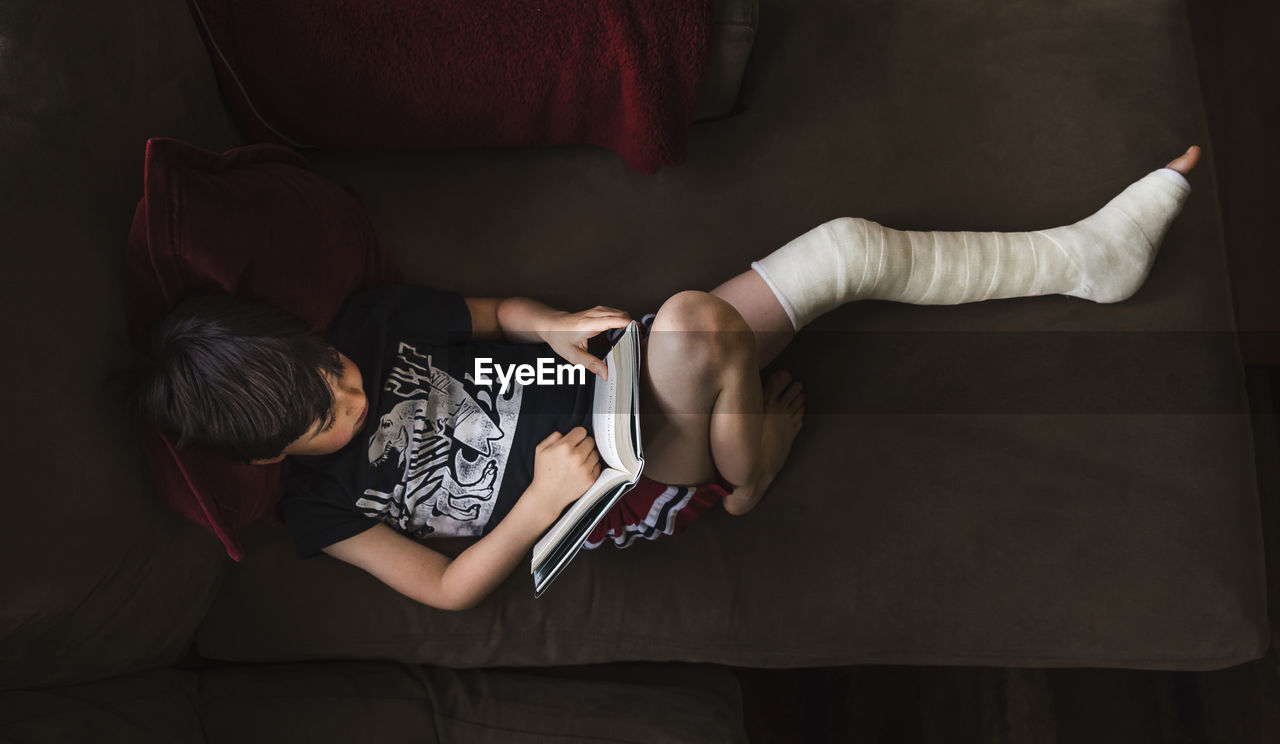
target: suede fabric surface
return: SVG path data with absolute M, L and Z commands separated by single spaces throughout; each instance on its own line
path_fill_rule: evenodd
M 188 647 L 226 562 L 217 539 L 181 519 L 155 496 L 131 425 L 106 384 L 107 375 L 126 361 L 122 259 L 133 209 L 142 193 L 142 165 L 146 139 L 158 132 L 223 150 L 237 143 L 188 13 L 180 3 L 133 0 L 101 5 L 52 0 L 45 2 L 6 2 L 0 5 L 0 223 L 5 248 L 0 323 L 7 343 L 3 375 L 4 447 L 0 447 L 6 515 L 0 531 L 0 688 L 85 681 L 173 663 Z
M 441 613 L 404 599 L 355 568 L 330 559 L 293 562 L 287 534 L 263 526 L 246 531 L 247 560 L 229 573 L 198 637 L 201 654 L 231 660 L 376 656 L 463 666 L 671 659 L 776 666 L 879 663 L 1215 669 L 1257 657 L 1267 646 L 1258 508 L 1241 367 L 1235 350 L 1211 170 L 1206 162 L 1191 178 L 1195 192 L 1167 239 L 1146 286 L 1129 302 L 1108 306 L 1057 296 L 943 308 L 862 302 L 818 320 L 777 363 L 806 382 L 808 420 L 788 464 L 760 506 L 742 519 L 712 512 L 679 540 L 581 556 L 537 602 L 519 570 L 478 609 Z M 740 114 L 698 126 L 686 166 L 645 179 L 585 148 L 494 153 L 319 154 L 314 166 L 360 191 L 384 240 L 410 279 L 476 295 L 530 294 L 569 310 L 605 303 L 640 313 L 682 288 L 708 289 L 813 225 L 846 214 L 910 229 L 1033 229 L 1074 222 L 1192 143 L 1207 144 L 1182 4 L 1158 0 L 1121 4 L 1080 1 L 962 6 L 941 2 L 764 4 Z
M 513 744 L 524 742 L 744 743 L 742 699 L 735 677 L 725 668 L 704 665 L 638 664 L 532 670 L 457 670 L 417 667 L 384 662 L 229 665 L 198 671 L 158 670 L 86 684 L 38 690 L 0 692 L 0 739 L 9 744 L 89 744 L 251 744 L 255 742 L 315 744 L 334 742 Z
M 163 669 L 85 684 L 38 690 L 19 690 L 0 693 L 0 740 L 10 744 L 200 744 L 206 741 L 198 709 L 198 678 L 195 672 Z
M 575 742 L 661 742 L 698 744 L 747 741 L 742 725 L 742 703 L 736 680 L 723 668 L 700 665 L 640 664 L 537 670 L 458 670 L 416 667 L 379 662 L 229 666 L 202 672 L 200 698 L 203 724 L 210 743 L 301 742 L 308 744 L 359 741 L 420 743 L 453 742 L 508 744 L 556 741 Z
M 155 495 L 130 427 L 101 382 L 124 358 L 122 252 L 139 195 L 145 139 L 165 135 L 217 151 L 238 145 L 185 6 L 159 0 L 6 2 L 0 3 L 0 220 L 8 251 L 0 278 L 9 355 L 4 371 L 6 518 L 0 526 L 0 688 L 70 684 L 171 664 L 185 652 L 201 619 L 198 649 L 212 659 L 283 660 L 379 657 L 470 666 L 683 659 L 784 666 L 890 662 L 1208 669 L 1257 657 L 1266 645 L 1258 510 L 1239 362 L 1234 350 L 1213 175 L 1206 162 L 1191 178 L 1196 193 L 1173 228 L 1144 290 L 1121 306 L 1050 297 L 949 308 L 865 303 L 824 317 L 780 362 L 808 383 L 810 417 L 791 462 L 761 506 L 744 519 L 713 512 L 677 541 L 582 555 L 536 604 L 520 571 L 477 610 L 448 615 L 406 601 L 357 569 L 328 558 L 297 562 L 284 532 L 262 524 L 246 532 L 247 561 L 232 567 L 215 538 L 170 512 Z M 473 295 L 531 294 L 568 309 L 604 302 L 640 313 L 680 288 L 707 288 L 821 221 L 850 213 L 904 229 L 1031 229 L 1071 222 L 1193 142 L 1207 144 L 1181 2 L 1172 0 L 982 3 L 764 2 L 739 114 L 694 127 L 688 163 L 649 178 L 632 172 L 612 154 L 582 146 L 503 152 L 321 154 L 316 170 L 356 188 L 408 278 Z M 1150 391 L 1136 402 L 1119 391 Z

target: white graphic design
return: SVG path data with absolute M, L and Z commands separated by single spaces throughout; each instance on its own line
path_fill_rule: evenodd
M 516 385 L 510 395 L 496 395 L 489 389 L 476 386 L 469 374 L 462 382 L 433 366 L 431 357 L 422 355 L 413 346 L 401 343 L 396 363 L 384 388 L 388 394 L 404 399 L 381 417 L 379 426 L 368 442 L 368 461 L 375 471 L 395 455 L 400 477 L 390 493 L 368 488 L 356 506 L 410 535 L 480 536 L 493 511 L 511 447 L 523 390 Z

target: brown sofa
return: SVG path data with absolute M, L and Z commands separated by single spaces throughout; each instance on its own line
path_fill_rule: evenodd
M 215 539 L 167 511 L 153 494 L 132 431 L 101 382 L 125 358 L 120 266 L 148 136 L 171 136 L 216 150 L 241 144 L 217 96 L 207 57 L 182 2 L 146 0 L 101 4 L 0 1 L 0 190 L 7 249 L 4 292 L 7 515 L 0 540 L 5 601 L 0 635 L 0 732 L 17 741 L 68 738 L 115 721 L 122 740 L 228 739 L 316 727 L 337 738 L 374 719 L 388 738 L 411 735 L 434 716 L 441 738 L 477 738 L 441 726 L 450 721 L 572 736 L 580 719 L 531 700 L 621 700 L 644 694 L 679 711 L 727 741 L 741 736 L 735 687 L 722 666 L 802 666 L 885 663 L 1216 669 L 1259 657 L 1268 645 L 1262 547 L 1247 405 L 1233 330 L 1212 171 L 1207 163 L 1191 177 L 1195 191 L 1141 293 L 1118 306 L 1054 296 L 943 308 L 864 302 L 821 318 L 778 361 L 807 382 L 810 417 L 787 467 L 762 505 L 742 519 L 713 511 L 680 539 L 582 555 L 540 600 L 519 571 L 475 610 L 449 614 L 412 603 L 356 569 L 327 557 L 298 562 L 285 531 L 262 524 L 245 532 L 246 560 L 233 564 Z M 316 170 L 356 189 L 410 279 L 473 295 L 530 294 L 566 309 L 604 303 L 642 313 L 676 290 L 709 287 L 818 222 L 849 214 L 910 228 L 1026 229 L 1072 222 L 1192 142 L 1208 144 L 1181 1 L 975 3 L 764 0 L 736 113 L 695 125 L 686 165 L 643 177 L 605 150 L 581 147 L 457 152 L 308 152 Z M 750 47 L 752 17 L 725 22 Z M 592 670 L 511 669 L 592 664 Z

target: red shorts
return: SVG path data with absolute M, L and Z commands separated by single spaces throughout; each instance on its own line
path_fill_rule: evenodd
M 642 476 L 636 486 L 619 500 L 592 531 L 583 545 L 583 549 L 594 549 L 611 540 L 615 547 L 626 548 L 637 538 L 655 540 L 665 535 L 672 536 L 680 534 L 701 515 L 721 502 L 727 491 L 721 484 L 715 483 L 696 486 L 669 486 Z

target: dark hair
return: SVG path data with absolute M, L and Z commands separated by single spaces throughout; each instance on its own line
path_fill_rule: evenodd
M 343 366 L 339 353 L 298 317 L 277 308 L 224 293 L 205 292 L 189 298 L 165 316 L 155 329 L 132 374 L 132 403 L 137 417 L 169 436 L 176 446 L 201 445 L 243 463 L 278 456 L 286 446 L 310 430 L 318 419 L 327 427 L 334 419 L 334 397 L 324 373 L 341 378 Z

